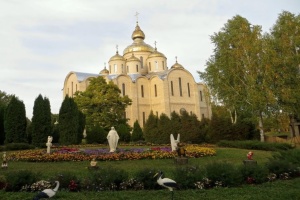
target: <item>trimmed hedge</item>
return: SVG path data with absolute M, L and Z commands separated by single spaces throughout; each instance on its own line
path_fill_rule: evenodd
M 245 149 L 255 150 L 274 151 L 287 150 L 295 148 L 290 144 L 286 143 L 268 143 L 257 141 L 251 141 L 253 140 L 245 141 L 234 141 L 222 140 L 217 143 L 217 145 L 220 147 L 238 148 Z

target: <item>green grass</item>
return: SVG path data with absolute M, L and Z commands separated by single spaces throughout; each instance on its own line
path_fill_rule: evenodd
M 300 200 L 300 178 L 291 180 L 277 181 L 254 186 L 250 185 L 234 188 L 219 188 L 207 190 L 179 190 L 174 192 L 174 200 L 221 200 L 265 200 L 269 199 L 276 200 Z M 106 200 L 126 200 L 130 199 L 141 200 L 167 200 L 171 199 L 171 193 L 167 190 L 163 189 L 161 190 L 145 191 L 147 190 L 139 191 L 125 191 L 111 192 L 107 191 L 101 192 L 81 192 L 73 193 L 64 191 L 60 191 L 51 199 L 56 200 L 99 200 L 97 199 Z M 0 191 L 0 200 L 31 200 L 37 193 L 19 192 L 15 193 Z
M 218 188 L 206 190 L 181 190 L 175 191 L 174 200 L 219 199 L 237 200 L 241 199 L 245 200 L 250 199 L 262 200 L 271 199 L 287 199 L 300 199 L 300 178 L 291 180 L 277 181 L 254 186 L 250 185 L 244 185 L 240 187 L 232 188 Z M 74 193 L 63 190 L 59 190 L 56 196 L 51 199 L 64 200 L 94 200 L 98 199 L 105 200 L 124 200 L 131 199 L 144 200 L 171 199 L 171 194 L 167 189 L 158 190 L 124 191 L 119 191 L 113 192 L 109 191 L 97 192 L 80 192 Z M 81 162 L 71 162 L 43 163 L 25 162 L 9 161 L 9 168 L 0 172 L 1 173 L 17 171 L 26 169 L 41 173 L 41 178 L 46 179 L 54 176 L 61 172 L 67 172 L 74 173 L 79 178 L 87 176 L 88 172 L 89 161 Z M 105 168 L 112 166 L 112 167 L 126 170 L 130 177 L 134 175 L 135 171 L 146 168 L 153 169 L 158 169 L 164 171 L 167 177 L 172 178 L 172 172 L 176 167 L 172 159 L 164 159 L 162 160 L 145 160 L 123 161 L 99 161 L 97 166 Z M 206 157 L 195 159 L 189 159 L 189 165 L 196 166 L 203 166 L 214 161 L 232 163 L 236 165 L 241 165 L 249 150 L 229 148 L 217 148 L 217 155 L 212 157 Z M 0 200 L 15 200 L 19 199 L 26 200 L 30 200 L 38 193 L 20 192 L 8 192 L 0 191 Z M 264 164 L 272 156 L 272 152 L 255 150 L 253 158 L 260 164 Z

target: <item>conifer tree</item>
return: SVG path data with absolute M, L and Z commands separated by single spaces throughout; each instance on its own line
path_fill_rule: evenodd
M 47 137 L 51 135 L 52 134 L 51 117 L 51 112 L 49 99 L 45 97 L 43 98 L 41 94 L 36 98 L 36 99 L 34 103 L 33 114 L 31 126 L 31 134 L 32 144 L 39 146 L 44 146 L 44 143 L 47 142 Z
M 171 121 L 169 117 L 164 113 L 162 113 L 159 118 L 158 123 L 158 135 L 157 139 L 160 144 L 169 144 L 170 142 L 170 134 L 173 132 L 170 132 L 171 125 Z
M 130 141 L 130 136 L 131 138 L 130 131 L 130 127 L 125 124 L 120 124 L 116 129 L 118 134 L 120 138 L 119 141 L 126 142 L 126 143 Z
M 153 114 L 153 111 L 151 111 L 148 118 L 145 123 L 145 125 L 143 129 L 145 140 L 148 142 L 154 143 L 158 143 L 160 141 L 157 141 L 158 129 L 158 117 Z
M 25 107 L 24 103 L 14 96 L 13 95 L 6 109 L 4 119 L 4 126 L 6 135 L 5 139 L 5 143 L 20 143 L 27 142 L 26 139 L 26 124 L 27 126 L 26 118 L 26 114 Z
M 131 141 L 135 142 L 138 141 L 144 140 L 143 136 L 143 132 L 141 127 L 140 126 L 138 122 L 138 120 L 136 120 L 133 126 L 133 129 L 131 137 Z
M 79 111 L 77 105 L 74 100 L 74 99 L 67 96 L 66 96 L 63 102 L 62 103 L 59 113 L 59 125 L 58 123 L 59 129 L 59 135 L 60 133 L 59 139 L 59 143 L 62 144 L 66 145 L 73 144 L 79 144 L 81 141 L 82 136 L 83 132 L 82 123 L 82 116 Z

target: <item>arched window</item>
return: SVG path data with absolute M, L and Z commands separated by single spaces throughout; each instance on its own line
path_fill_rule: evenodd
M 173 83 L 173 81 L 171 81 L 171 95 L 174 96 Z
M 151 71 L 151 62 L 149 62 L 149 71 Z
M 142 69 L 143 67 L 143 58 L 144 57 L 140 56 L 141 66 Z
M 182 96 L 182 89 L 181 78 L 179 78 L 179 86 L 180 96 Z
M 141 97 L 144 97 L 144 88 L 142 84 L 141 87 Z
M 129 71 L 129 67 L 127 65 L 127 74 Z
M 136 69 L 137 73 L 139 70 L 138 69 L 138 65 L 136 65 Z
M 155 97 L 157 97 L 157 87 L 155 83 L 154 87 L 155 93 Z
M 123 82 L 122 87 L 122 93 L 124 97 L 125 95 L 125 84 Z
M 162 65 L 163 71 L 165 69 L 164 62 L 165 61 L 162 61 Z
M 122 73 L 126 73 L 124 71 L 124 67 L 122 63 L 121 68 L 122 66 Z
M 158 63 L 159 62 L 155 61 L 155 69 L 158 70 Z
M 203 100 L 202 91 L 200 91 L 200 100 L 202 103 Z
M 188 91 L 188 95 L 190 98 L 190 87 L 189 83 L 187 83 Z
M 117 64 L 114 64 L 114 71 L 116 74 L 117 70 Z

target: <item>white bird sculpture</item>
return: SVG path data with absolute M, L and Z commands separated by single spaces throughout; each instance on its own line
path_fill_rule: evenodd
M 173 191 L 176 187 L 177 190 L 179 188 L 177 183 L 173 180 L 169 178 L 162 178 L 163 174 L 164 173 L 160 171 L 160 172 L 155 174 L 154 177 L 158 176 L 156 177 L 159 177 L 157 179 L 157 183 L 162 186 L 170 190 L 168 191 L 171 191 L 172 195 L 172 200 L 173 200 L 173 195 L 174 197 Z
M 34 200 L 38 200 L 44 198 L 50 198 L 54 196 L 58 190 L 59 186 L 59 181 L 55 181 L 56 185 L 54 189 L 45 189 L 36 195 L 33 199 Z

